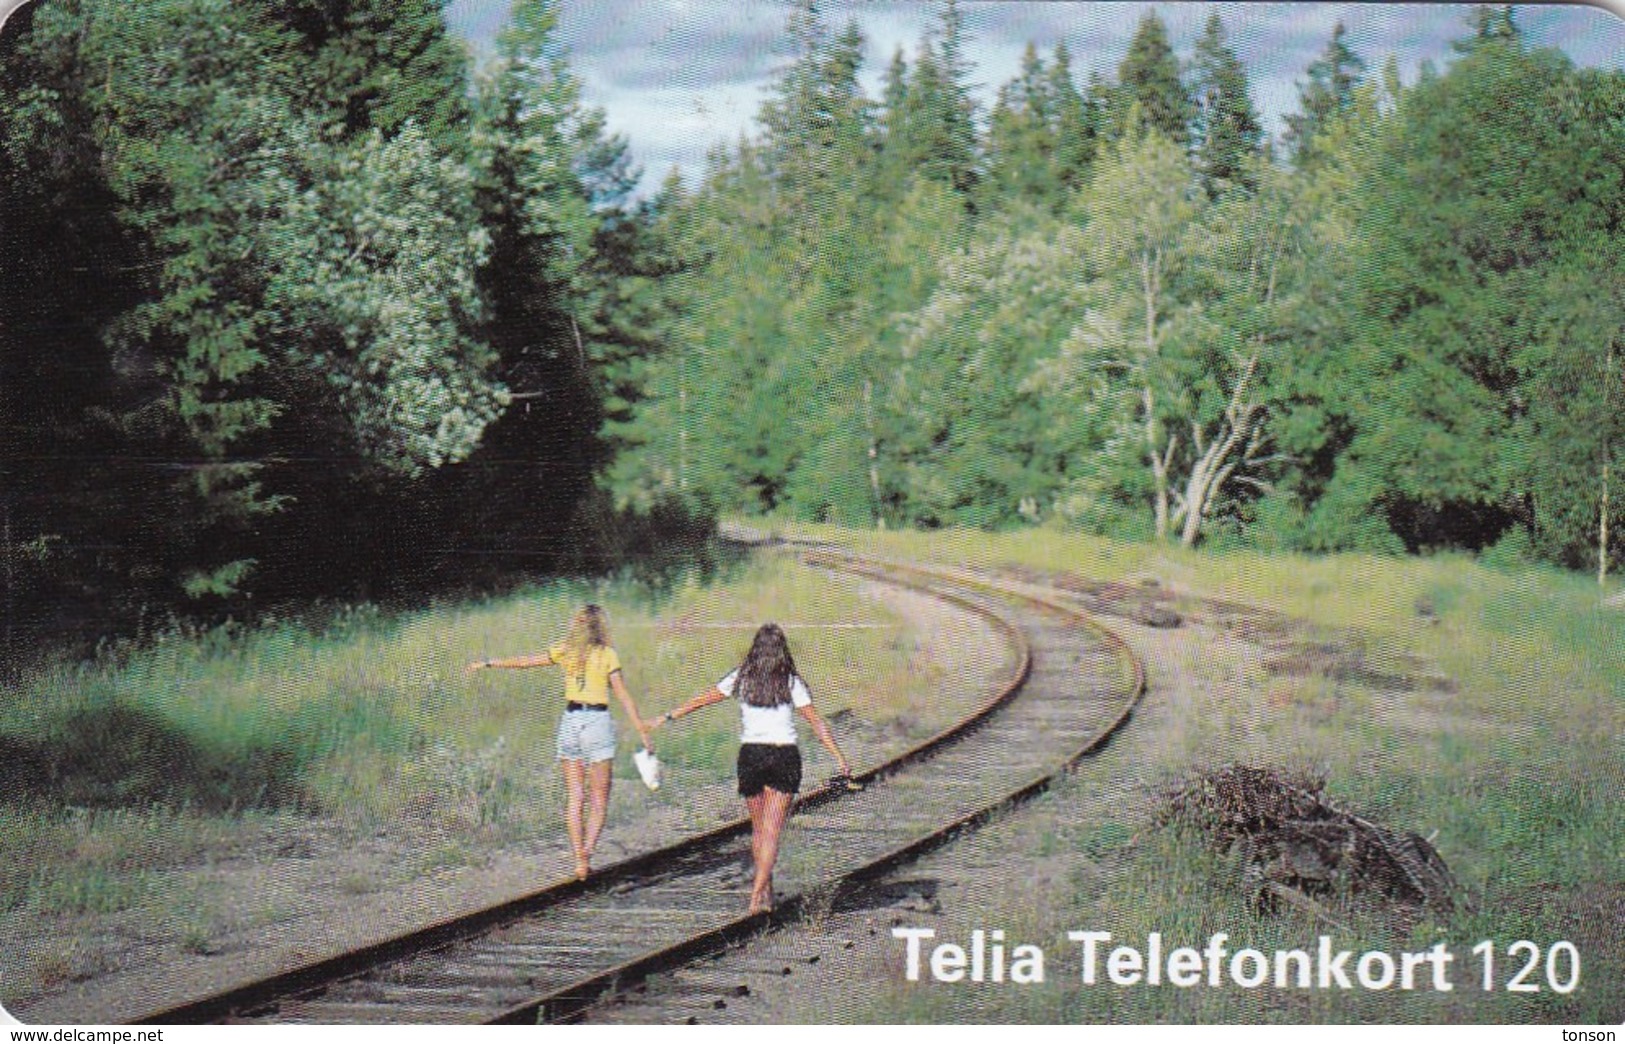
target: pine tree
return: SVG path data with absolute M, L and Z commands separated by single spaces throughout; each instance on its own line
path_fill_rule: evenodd
M 970 83 L 971 67 L 964 53 L 963 19 L 955 0 L 946 0 L 943 10 L 940 43 L 941 63 L 946 91 L 941 119 L 943 150 L 949 159 L 953 187 L 968 196 L 974 189 L 979 176 L 976 119 L 978 106 L 974 99 Z
M 287 391 L 276 388 L 268 312 L 262 307 L 267 273 L 259 264 L 265 234 L 278 223 L 280 206 L 302 175 L 296 158 L 320 152 L 289 102 L 297 69 L 282 59 L 287 38 L 249 9 L 212 0 L 166 0 L 137 10 L 99 3 L 87 12 L 79 60 L 108 74 L 85 85 L 100 133 L 103 175 L 118 204 L 118 221 L 139 239 L 139 300 L 107 325 L 106 334 L 113 357 L 145 359 L 156 379 L 145 432 L 177 465 L 177 538 L 165 572 L 190 594 L 227 594 L 239 585 L 251 563 L 241 545 L 247 527 L 284 503 L 263 485 L 266 443 L 274 420 L 288 408 Z
M 1096 70 L 1091 70 L 1087 86 L 1083 95 L 1085 108 L 1094 118 L 1098 136 L 1097 156 L 1109 146 L 1120 140 L 1126 130 L 1128 104 L 1126 91 L 1109 81 Z
M 488 544 L 545 556 L 562 551 L 561 525 L 584 508 L 595 470 L 603 464 L 606 452 L 597 437 L 604 419 L 583 326 L 593 311 L 586 268 L 598 222 L 580 172 L 583 127 L 596 122 L 580 103 L 580 86 L 556 48 L 557 10 L 552 0 L 518 0 L 496 41 L 495 56 L 477 85 L 471 147 L 481 225 L 490 237 L 489 260 L 480 270 L 479 287 L 485 313 L 477 329 L 497 356 L 495 368 L 513 403 L 491 428 L 467 470 L 448 479 L 463 486 L 449 498 L 466 503 L 471 514 L 462 524 Z
M 1101 111 L 1093 98 L 1086 98 L 1079 92 L 1072 75 L 1070 54 L 1063 42 L 1056 45 L 1048 71 L 1049 93 L 1053 100 L 1055 116 L 1055 146 L 1054 159 L 1055 175 L 1064 198 L 1069 198 L 1088 181 L 1090 168 L 1098 151 L 1101 138 Z
M 156 430 L 162 389 L 156 359 L 142 351 L 115 357 L 103 332 L 139 295 L 147 262 L 139 239 L 118 220 L 119 202 L 102 178 L 104 125 L 89 94 L 91 78 L 109 73 L 84 61 L 85 12 L 76 4 L 27 5 L 11 15 L 0 38 L 0 318 L 0 660 L 1 679 L 45 646 L 73 641 L 84 622 L 72 610 L 87 597 L 111 625 L 130 626 L 141 605 L 170 595 L 192 527 L 176 525 L 177 477 L 152 465 L 168 447 Z M 141 528 L 128 525 L 134 517 L 149 520 Z
M 975 115 L 977 107 L 967 82 L 969 70 L 963 54 L 962 21 L 955 3 L 951 0 L 945 6 L 940 29 L 921 39 L 912 74 L 902 98 L 901 116 L 896 126 L 900 158 L 912 175 L 935 180 L 968 197 L 979 179 Z
M 708 261 L 703 245 L 698 240 L 693 200 L 684 187 L 679 170 L 673 166 L 654 197 L 640 202 L 626 219 L 607 222 L 600 231 L 594 264 L 615 275 L 604 309 L 599 339 L 613 346 L 604 366 L 606 437 L 615 454 L 606 479 L 618 506 L 648 514 L 663 504 L 682 504 L 689 491 L 687 458 L 696 439 L 688 412 L 688 343 L 692 337 L 692 314 L 699 276 Z
M 1193 103 L 1180 77 L 1178 60 L 1171 47 L 1165 26 L 1153 9 L 1141 19 L 1118 73 L 1118 86 L 1122 96 L 1118 118 L 1126 120 L 1130 109 L 1136 105 L 1145 124 L 1182 146 L 1189 142 L 1191 122 L 1195 114 Z M 1125 133 L 1128 129 L 1120 122 L 1117 134 Z
M 882 90 L 877 117 L 878 152 L 871 195 L 878 199 L 895 202 L 906 192 L 912 175 L 907 123 L 909 112 L 907 99 L 909 72 L 902 47 L 898 46 L 883 75 Z
M 776 86 L 774 96 L 762 109 L 766 160 L 789 232 L 783 244 L 799 288 L 820 256 L 820 248 L 829 238 L 830 225 L 850 220 L 873 150 L 870 103 L 862 97 L 857 80 L 864 40 L 854 22 L 830 41 L 810 2 L 793 13 L 788 29 L 796 54 Z
M 1297 167 L 1307 169 L 1317 161 L 1315 137 L 1332 118 L 1347 111 L 1352 102 L 1355 87 L 1360 83 L 1365 64 L 1344 42 L 1346 27 L 1338 21 L 1325 51 L 1311 63 L 1307 70 L 1309 79 L 1300 89 L 1300 112 L 1286 115 L 1287 130 L 1285 139 Z
M 845 406 L 857 400 L 856 362 L 851 350 L 854 302 L 873 266 L 862 231 L 872 220 L 874 202 L 864 197 L 875 152 L 869 103 L 857 86 L 863 38 L 852 25 L 831 39 L 810 2 L 797 6 L 788 23 L 792 55 L 760 113 L 762 135 L 713 154 L 705 182 L 681 211 L 689 247 L 702 257 L 684 291 L 683 319 L 654 375 L 657 391 L 640 410 L 641 445 L 633 461 L 617 470 L 622 487 L 651 500 L 671 493 L 737 510 L 760 511 L 788 506 L 817 515 L 841 486 L 853 488 L 864 505 L 861 450 L 848 447 L 853 437 Z M 785 410 L 785 402 L 824 402 L 825 411 Z
M 314 116 L 326 137 L 355 138 L 374 128 L 391 137 L 410 120 L 441 148 L 458 148 L 467 116 L 465 59 L 459 46 L 447 35 L 440 3 L 435 0 L 261 0 L 270 19 L 292 31 L 292 44 L 302 69 L 295 105 Z
M 986 178 L 981 187 L 983 199 L 995 207 L 1021 200 L 1047 207 L 1059 205 L 1062 187 L 1059 179 L 1058 142 L 1060 100 L 1053 94 L 1054 84 L 1033 44 L 1029 43 L 1023 55 L 1021 75 L 1000 89 L 990 119 L 987 143 Z
M 6 224 L 34 242 L 28 274 L 0 293 L 0 403 L 31 439 L 54 433 L 65 454 L 99 465 L 13 476 L 32 490 L 27 518 L 3 504 L 7 574 L 16 573 L 13 545 L 104 548 L 94 556 L 56 555 L 48 571 L 110 607 L 145 604 L 158 613 L 193 596 L 229 611 L 245 588 L 274 597 L 414 576 L 424 544 L 401 536 L 456 517 L 436 496 L 452 485 L 446 465 L 469 457 L 486 437 L 503 399 L 486 333 L 549 352 L 576 341 L 573 326 L 552 322 L 540 343 L 513 336 L 506 319 L 558 318 L 556 287 L 573 288 L 591 242 L 590 199 L 608 200 L 631 184 L 623 156 L 564 90 L 547 96 L 551 66 L 510 68 L 509 121 L 484 120 L 470 146 L 463 61 L 433 2 L 156 0 L 142 5 L 86 0 L 33 10 L 7 27 L 7 48 L 20 39 L 25 79 L 0 107 L 7 161 Z M 493 287 L 490 229 L 533 283 Z M 13 201 L 70 217 L 57 229 L 11 218 Z M 27 304 L 12 289 L 63 288 L 76 299 L 65 313 L 53 291 Z M 586 414 L 589 437 L 597 424 L 592 394 L 570 400 Z M 535 30 L 546 13 L 527 3 L 516 13 Z M 478 201 L 469 156 L 482 159 Z
M 1195 49 L 1194 84 L 1198 105 L 1196 124 L 1196 165 L 1208 194 L 1216 198 L 1227 184 L 1246 184 L 1242 177 L 1247 158 L 1257 153 L 1263 132 L 1249 95 L 1246 73 L 1234 51 L 1226 44 L 1224 28 L 1216 11 L 1210 17 Z
M 1473 33 L 1467 39 L 1454 42 L 1454 49 L 1462 54 L 1470 51 L 1484 41 L 1493 40 L 1513 41 L 1521 38 L 1521 31 L 1515 23 L 1512 5 L 1504 5 L 1499 8 L 1481 4 L 1468 14 L 1466 20 Z
M 283 529 L 320 517 L 319 500 L 358 468 L 409 472 L 466 454 L 493 405 L 478 346 L 463 337 L 458 279 L 466 286 L 482 249 L 466 208 L 467 186 L 454 161 L 436 154 L 408 116 L 386 141 L 377 127 L 348 138 L 327 121 L 319 64 L 301 60 L 299 39 L 275 8 L 199 0 L 165 0 L 139 7 L 91 1 L 45 18 L 59 63 L 55 88 L 77 117 L 65 131 L 93 162 L 77 172 L 103 226 L 95 243 L 70 240 L 58 264 L 71 272 L 98 255 L 113 259 L 97 297 L 109 306 L 78 365 L 94 395 L 79 429 L 95 442 L 123 443 L 122 455 L 146 463 L 96 492 L 69 490 L 54 511 L 114 529 L 134 511 L 160 522 L 101 541 L 125 548 L 106 577 L 113 601 L 128 592 L 162 606 L 186 597 L 226 597 L 245 587 L 256 559 L 290 582 L 299 570 L 264 561 Z M 382 331 L 369 320 L 385 312 L 396 320 Z M 117 504 L 99 502 L 117 488 Z

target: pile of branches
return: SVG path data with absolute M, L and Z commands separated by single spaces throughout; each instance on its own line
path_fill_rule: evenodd
M 1253 888 L 1253 903 L 1262 910 L 1274 910 L 1281 899 L 1322 914 L 1325 911 L 1309 897 L 1344 892 L 1378 895 L 1392 902 L 1449 912 L 1459 885 L 1431 843 L 1415 833 L 1394 831 L 1336 807 L 1324 795 L 1325 779 L 1310 774 L 1236 764 L 1200 774 L 1170 795 L 1159 820 L 1197 827 L 1221 852 L 1240 852 L 1244 876 Z

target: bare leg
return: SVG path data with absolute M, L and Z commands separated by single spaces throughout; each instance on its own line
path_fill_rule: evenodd
M 752 846 L 756 861 L 756 871 L 750 906 L 752 912 L 771 908 L 773 896 L 772 877 L 783 829 L 791 808 L 793 795 L 770 788 L 764 788 L 759 827 L 753 836 L 759 838 L 759 843 Z
M 744 799 L 752 827 L 751 843 L 752 865 L 753 871 L 761 865 L 761 844 L 763 808 L 765 801 L 765 792 L 760 792 Z
M 612 783 L 613 761 L 605 760 L 590 764 L 586 770 L 589 797 L 583 855 L 583 866 L 590 860 L 606 819 Z
M 577 879 L 586 879 L 588 867 L 587 849 L 584 842 L 585 764 L 579 760 L 560 760 L 567 788 L 566 823 L 575 861 L 575 871 Z

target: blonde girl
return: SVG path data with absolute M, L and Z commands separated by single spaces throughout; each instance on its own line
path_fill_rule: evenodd
M 613 691 L 645 746 L 651 748 L 648 729 L 626 687 L 619 659 L 610 642 L 607 618 L 601 607 L 589 603 L 575 614 L 564 640 L 540 654 L 470 662 L 468 671 L 558 666 L 563 669 L 566 707 L 558 729 L 557 754 L 567 787 L 566 823 L 575 859 L 575 874 L 579 880 L 588 877 L 592 856 L 606 817 L 612 782 L 612 768 L 616 747 L 616 727 L 609 710 L 608 692 Z

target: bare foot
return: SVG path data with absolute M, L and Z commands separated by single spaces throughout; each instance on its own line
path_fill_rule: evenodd
M 772 910 L 772 892 L 770 891 L 762 895 L 753 894 L 750 901 L 749 909 L 749 913 L 754 914 Z
M 582 881 L 586 880 L 590 872 L 590 855 L 586 854 L 577 854 L 575 862 L 575 876 L 578 881 Z

